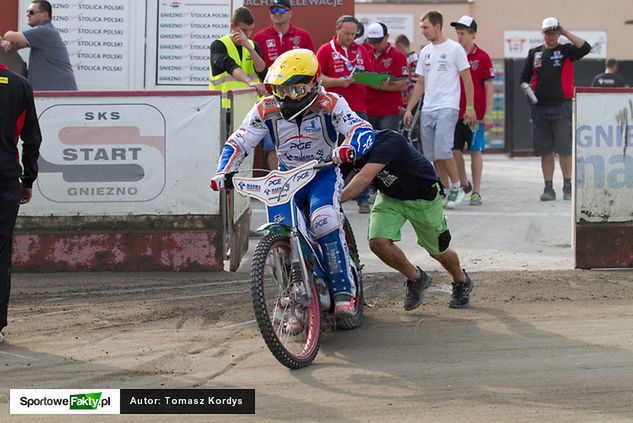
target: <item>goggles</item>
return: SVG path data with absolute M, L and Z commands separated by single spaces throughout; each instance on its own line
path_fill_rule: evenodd
M 301 98 L 308 94 L 313 88 L 313 84 L 296 84 L 290 86 L 276 85 L 272 85 L 273 94 L 277 97 L 281 99 L 288 98 L 292 100 L 296 100 Z
M 286 8 L 282 7 L 273 7 L 275 8 L 271 8 L 270 11 L 271 14 L 279 14 L 281 15 L 286 13 Z

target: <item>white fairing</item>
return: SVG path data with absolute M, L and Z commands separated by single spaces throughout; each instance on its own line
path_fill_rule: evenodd
M 288 202 L 295 194 L 299 190 L 313 179 L 317 171 L 314 167 L 318 162 L 314 160 L 288 171 L 271 171 L 268 175 L 256 178 L 244 177 L 233 177 L 233 184 L 236 191 L 244 195 L 255 198 L 270 206 L 281 204 Z

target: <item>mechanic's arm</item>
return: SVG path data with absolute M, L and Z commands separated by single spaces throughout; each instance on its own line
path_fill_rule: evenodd
M 343 190 L 341 196 L 341 203 L 357 197 L 374 179 L 385 166 L 383 163 L 369 163 L 364 165 L 358 174 L 356 174 Z
M 7 41 L 9 41 L 16 50 L 24 48 L 29 47 L 28 41 L 21 32 L 7 31 L 2 38 Z

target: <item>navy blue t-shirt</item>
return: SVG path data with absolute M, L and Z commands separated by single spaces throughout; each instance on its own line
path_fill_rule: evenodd
M 367 163 L 379 163 L 385 165 L 371 183 L 384 194 L 390 197 L 401 200 L 414 200 L 418 199 L 433 200 L 437 192 L 434 186 L 439 181 L 431 163 L 400 134 L 391 130 L 376 131 L 375 142 L 368 152 L 354 163 L 354 169 L 357 173 Z

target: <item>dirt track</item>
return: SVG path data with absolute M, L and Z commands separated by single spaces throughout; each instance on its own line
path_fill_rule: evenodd
M 447 309 L 449 279 L 438 273 L 421 309 L 408 313 L 402 311 L 403 286 L 396 274 L 366 274 L 366 301 L 371 305 L 362 328 L 354 332 L 325 332 L 319 356 L 310 368 L 291 372 L 275 361 L 259 335 L 251 311 L 247 274 L 15 274 L 7 342 L 0 346 L 0 422 L 133 421 L 350 421 L 359 422 L 416 421 L 448 422 L 465 421 L 576 422 L 633 421 L 633 271 L 548 271 L 473 273 L 477 286 L 470 310 Z M 8 416 L 8 388 L 94 388 L 256 388 L 257 416 L 91 416 Z

